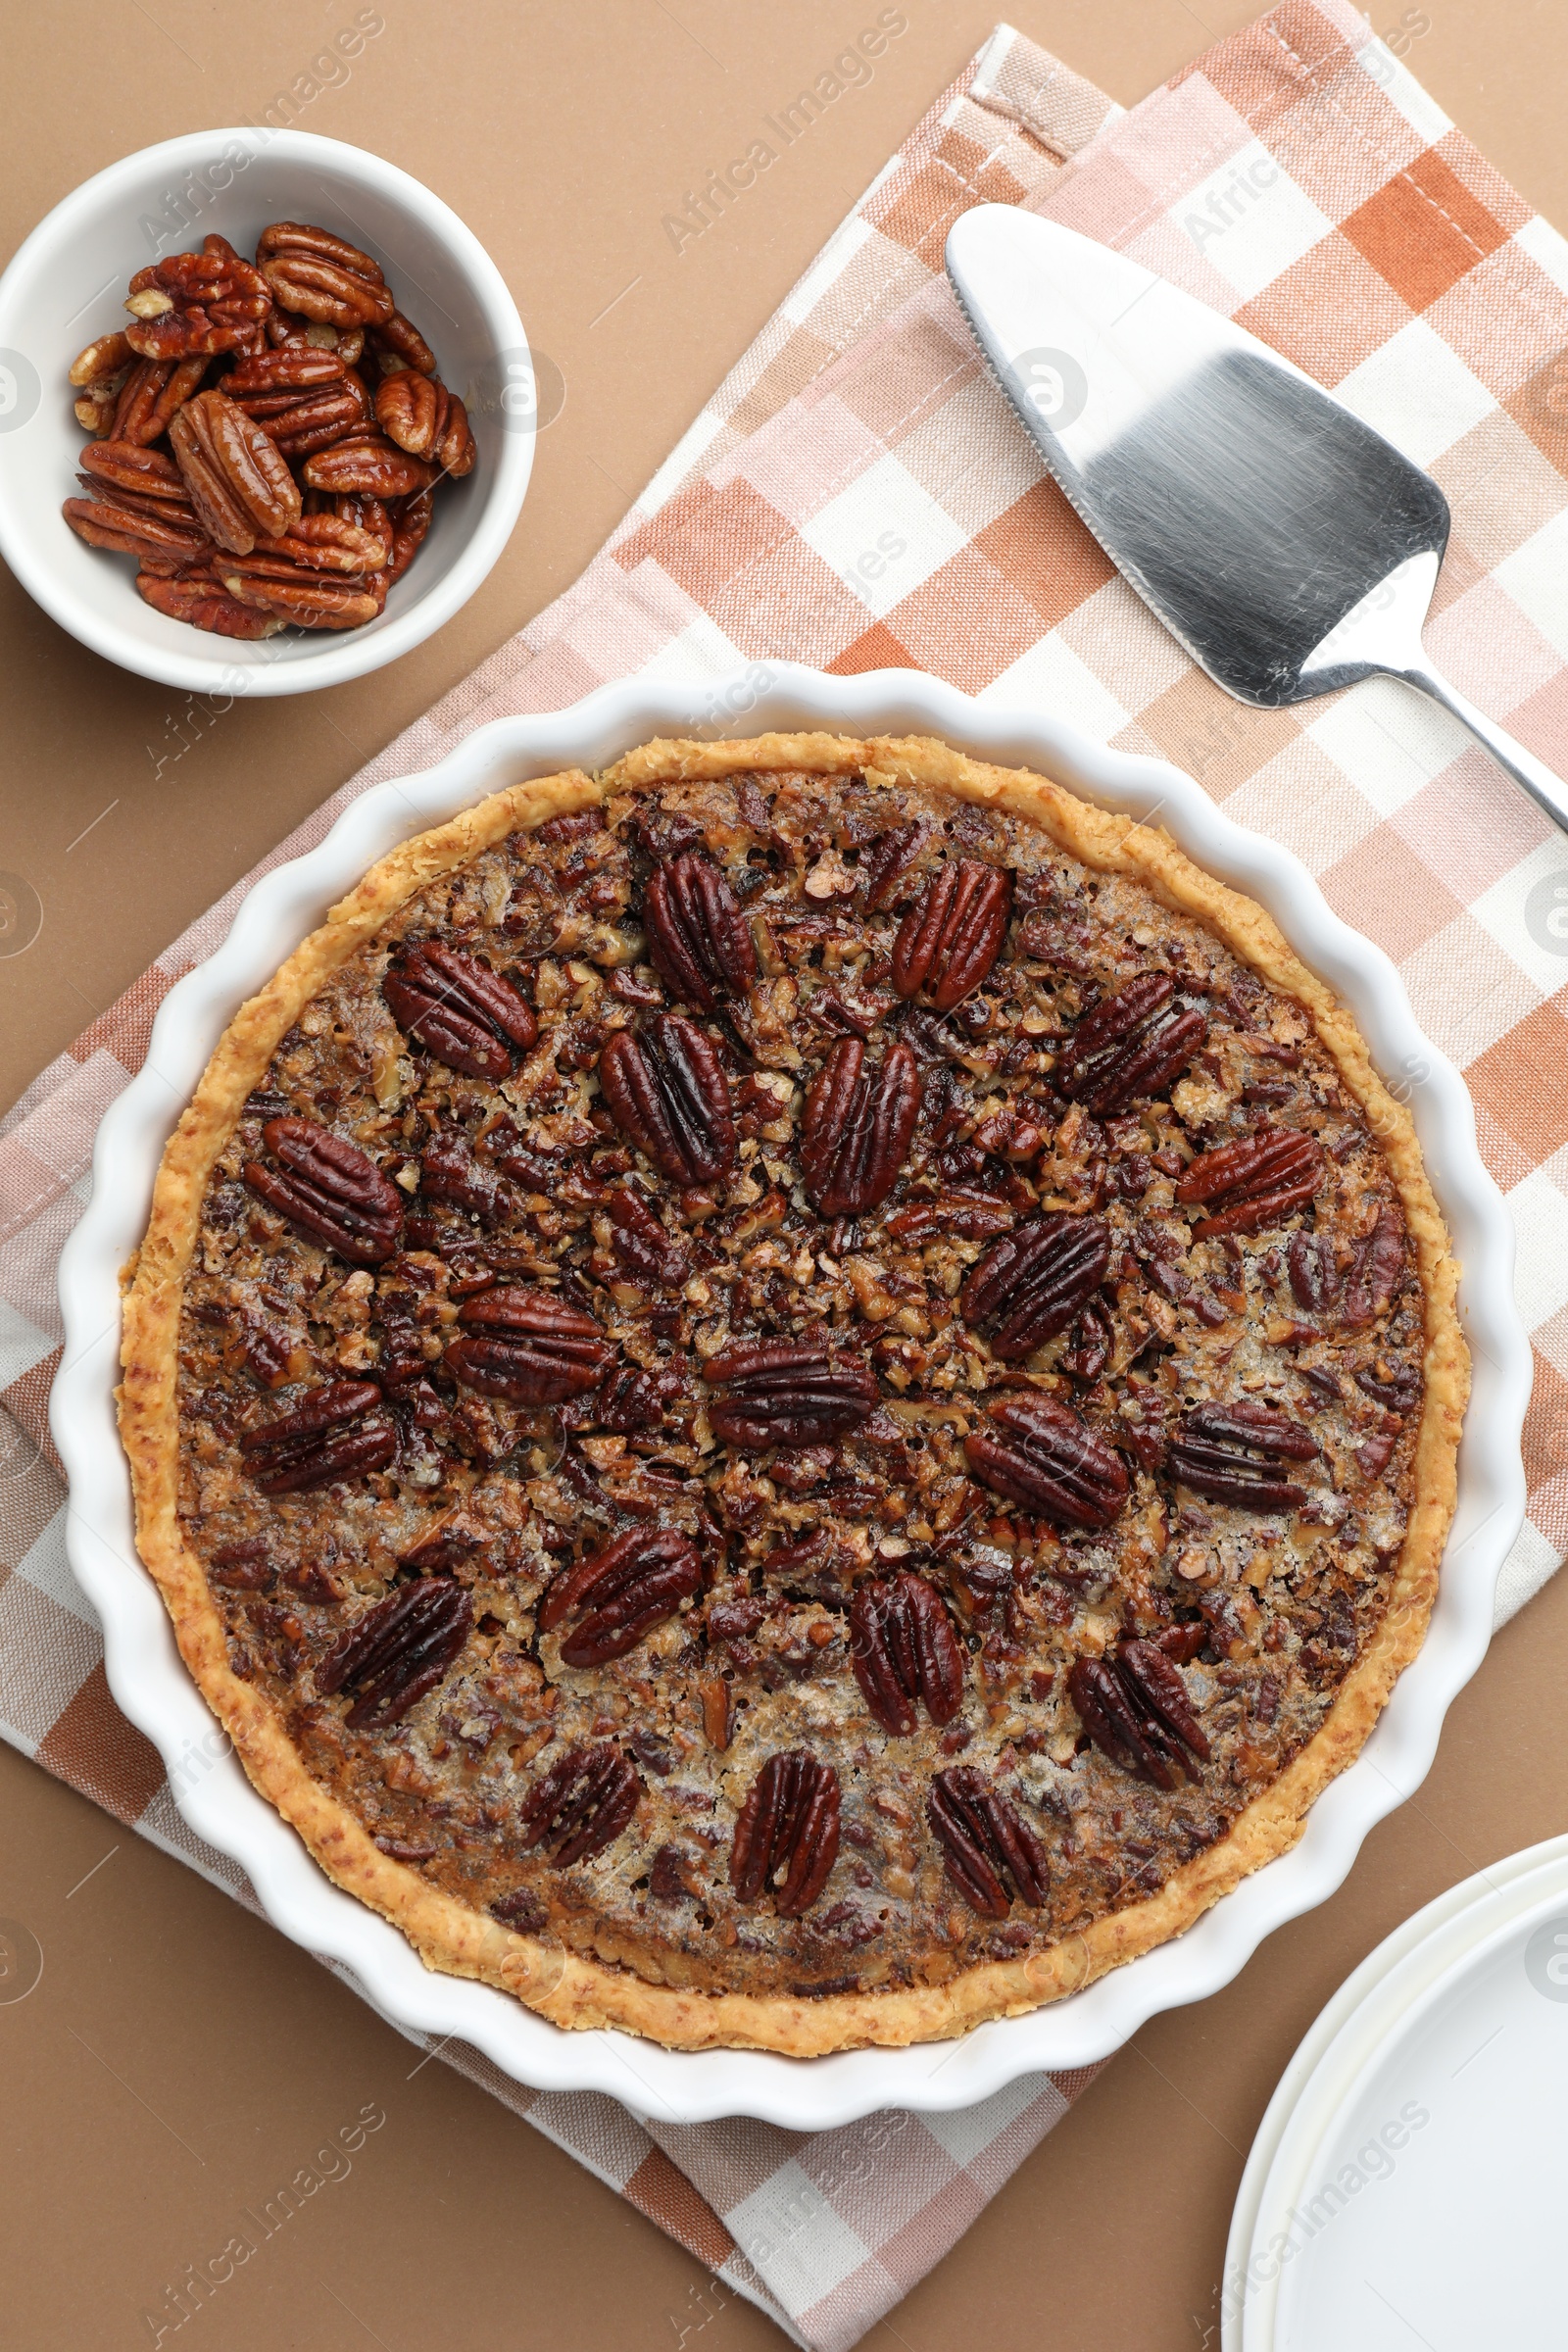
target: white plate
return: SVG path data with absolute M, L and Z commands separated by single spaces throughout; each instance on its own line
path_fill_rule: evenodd
M 1568 2334 L 1559 2262 L 1562 2182 L 1568 2152 L 1568 1840 L 1557 1839 L 1482 1875 L 1430 1908 L 1444 1915 L 1412 1944 L 1408 1928 L 1395 1940 L 1404 1946 L 1328 2040 L 1283 2126 L 1257 2202 L 1239 2339 L 1246 2352 L 1381 2352 L 1386 2345 L 1426 2344 L 1435 2352 L 1485 2345 L 1559 2345 Z M 1379 1952 L 1357 1976 L 1377 1970 Z
M 1281 2260 L 1281 2246 L 1307 2243 L 1304 2230 L 1290 2227 L 1292 2210 L 1308 2180 L 1308 2159 L 1345 2090 L 1408 2006 L 1494 1927 L 1535 1907 L 1543 1892 L 1568 1888 L 1568 1837 L 1561 1837 L 1504 1858 L 1449 1889 L 1401 1925 L 1361 1963 L 1320 2014 L 1295 2053 L 1258 2127 L 1239 2189 L 1227 2245 L 1221 2312 L 1221 2352 L 1269 2352 L 1280 2279 L 1297 2252 Z
M 1119 755 L 1046 715 L 974 700 L 921 675 L 896 669 L 841 679 L 780 663 L 698 681 L 627 680 L 561 713 L 502 720 L 473 733 L 435 769 L 365 793 L 316 852 L 264 877 L 246 900 L 221 950 L 172 990 L 158 1013 L 145 1069 L 106 1114 L 96 1146 L 92 1201 L 61 1258 L 66 1346 L 50 1420 L 72 1482 L 71 1559 L 104 1622 L 109 1680 L 119 1703 L 161 1748 L 190 1826 L 244 1865 L 270 1917 L 296 1940 L 348 1966 L 383 2012 L 418 2032 L 464 2035 L 517 2080 L 547 2088 L 599 2088 L 671 2122 L 746 2113 L 804 2131 L 828 2128 L 890 2105 L 931 2112 L 963 2107 L 1037 2070 L 1075 2068 L 1105 2056 L 1153 2013 L 1203 1997 L 1231 1981 L 1266 1934 L 1323 1900 L 1344 1880 L 1368 1830 L 1426 1776 L 1447 1705 L 1485 1655 L 1498 1572 L 1522 1522 L 1525 1493 L 1518 1442 L 1532 1375 L 1529 1348 L 1512 1303 L 1512 1225 L 1476 1150 L 1471 1103 L 1459 1075 L 1421 1034 L 1393 964 L 1335 915 L 1296 858 L 1224 818 L 1195 782 L 1164 762 Z M 1299 953 L 1350 1005 L 1385 1075 L 1406 1095 L 1464 1272 L 1459 1304 L 1474 1354 L 1475 1384 L 1460 1457 L 1460 1498 L 1430 1632 L 1358 1759 L 1317 1801 L 1298 1844 L 1242 1885 L 1186 1934 L 1068 1999 L 950 2043 L 798 2060 L 752 2052 L 673 2053 L 614 2033 L 566 2034 L 491 1988 L 426 1972 L 397 1931 L 332 1886 L 230 1757 L 209 1759 L 210 1714 L 180 1661 L 157 1592 L 136 1559 L 128 1481 L 114 1426 L 119 1268 L 142 1233 L 161 1148 L 234 1009 L 380 854 L 502 785 L 575 762 L 597 768 L 652 735 L 731 736 L 797 726 L 933 733 L 984 759 L 1034 768 L 1104 806 L 1158 819 L 1198 861 L 1265 904 Z

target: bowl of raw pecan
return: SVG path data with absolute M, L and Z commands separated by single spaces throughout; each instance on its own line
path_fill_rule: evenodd
M 199 693 L 278 695 L 308 691 L 376 670 L 433 634 L 475 591 L 501 554 L 525 495 L 533 451 L 532 365 L 520 319 L 499 271 L 466 226 L 426 187 L 381 159 L 322 137 L 246 128 L 182 136 L 123 159 L 68 196 L 27 238 L 0 280 L 0 551 L 36 602 L 83 643 L 127 670 Z

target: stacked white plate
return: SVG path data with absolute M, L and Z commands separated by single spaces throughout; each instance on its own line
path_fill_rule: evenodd
M 1559 1838 L 1498 1862 L 1429 1904 L 1373 1952 L 1324 2010 L 1294 2057 L 1263 2119 L 1244 2176 L 1227 2247 L 1221 2336 L 1224 2352 L 1476 2352 L 1476 2347 L 1568 2345 L 1568 2288 L 1560 2256 L 1564 2183 L 1568 2177 L 1568 1838 Z

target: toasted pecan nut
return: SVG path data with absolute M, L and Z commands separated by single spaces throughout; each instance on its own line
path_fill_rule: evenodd
M 192 520 L 180 521 L 176 515 L 164 519 L 155 513 L 139 512 L 130 505 L 106 500 L 69 499 L 63 504 L 63 515 L 74 532 L 89 544 L 144 560 L 151 556 L 166 556 L 182 564 L 199 560 L 210 543 Z
M 975 1476 L 1005 1498 L 1061 1526 L 1098 1529 L 1109 1526 L 1123 1507 L 1128 1494 L 1128 1475 L 1115 1450 L 1075 1413 L 1046 1396 L 1036 1395 L 1004 1400 L 991 1408 L 992 1429 L 972 1431 L 965 1440 L 965 1456 Z
M 456 479 L 464 477 L 471 471 L 476 459 L 476 446 L 464 402 L 455 394 L 448 392 L 444 394 L 444 406 L 435 430 L 431 454 L 443 476 Z
M 644 1788 L 639 1775 L 621 1752 L 609 1741 L 590 1747 L 573 1747 L 543 1775 L 519 1809 L 519 1831 L 524 1847 L 542 1846 L 557 1869 L 599 1853 L 620 1836 L 634 1816 Z
M 852 1660 L 857 1681 L 873 1718 L 890 1734 L 906 1735 L 916 1727 L 918 1703 L 923 1703 L 933 1724 L 950 1723 L 962 1700 L 964 1657 L 939 1593 L 925 1579 L 907 1570 L 891 1579 L 864 1582 L 857 1587 L 850 1609 Z
M 724 998 L 745 997 L 757 980 L 757 956 L 752 934 L 725 875 L 708 857 L 689 850 L 656 867 L 644 893 L 644 917 L 649 936 L 649 958 L 676 998 L 711 1014 Z
M 1206 1212 L 1192 1228 L 1197 1241 L 1231 1233 L 1257 1233 L 1303 1208 L 1314 1196 L 1325 1162 L 1317 1139 L 1304 1131 L 1263 1128 L 1253 1135 L 1200 1154 L 1191 1162 L 1176 1189 L 1176 1199 L 1184 1204 L 1202 1203 Z
M 285 410 L 256 419 L 287 459 L 300 462 L 338 445 L 341 441 L 361 434 L 368 416 L 363 394 L 352 384 L 302 400 Z
M 801 1917 L 820 1897 L 839 1850 L 841 1796 L 838 1773 L 800 1748 L 769 1757 L 744 1801 L 737 1821 L 729 1866 L 730 1881 L 741 1901 L 752 1904 L 773 1891 L 778 1915 L 787 1918 Z
M 71 365 L 68 379 L 73 387 L 85 387 L 128 368 L 134 356 L 124 331 L 114 330 L 97 338 L 82 350 Z
M 194 512 L 184 495 L 182 483 L 176 497 L 172 498 L 159 491 L 149 492 L 137 487 L 128 487 L 84 470 L 76 475 L 77 485 L 90 501 L 190 531 L 196 530 Z M 203 538 L 203 548 L 209 554 L 218 552 Z
M 197 394 L 183 405 L 170 426 L 171 444 L 200 522 L 218 546 L 235 555 L 249 555 L 259 539 L 282 537 L 301 516 L 301 494 L 284 461 L 264 432 L 219 390 Z
M 320 349 L 304 342 L 267 348 L 239 359 L 224 377 L 223 388 L 229 397 L 242 402 L 274 400 L 283 404 L 309 391 L 342 383 L 348 370 L 337 349 Z
M 121 374 L 100 379 L 98 383 L 86 387 L 73 404 L 73 413 L 78 424 L 96 441 L 111 431 L 119 403 L 119 396 L 123 380 Z
M 509 979 L 466 952 L 439 942 L 414 948 L 388 968 L 382 984 L 382 993 L 400 1026 L 438 1060 L 472 1077 L 500 1080 L 513 1075 L 516 1054 L 528 1051 L 537 1039 L 537 1020 L 532 1007 Z
M 1057 1065 L 1054 1079 L 1058 1090 L 1098 1118 L 1121 1110 L 1140 1096 L 1160 1092 L 1181 1075 L 1207 1036 L 1207 1022 L 1197 1009 L 1173 1010 L 1174 984 L 1168 972 L 1144 973 L 1102 1002 L 1077 1025 Z
M 184 482 L 175 465 L 162 452 L 127 441 L 105 440 L 88 444 L 80 454 L 80 463 L 85 471 L 115 485 L 188 508 L 189 502 Z
M 375 1383 L 336 1379 L 310 1391 L 303 1405 L 240 1436 L 240 1451 L 259 1492 L 270 1496 L 313 1490 L 349 1476 L 364 1475 L 389 1465 L 398 1450 L 397 1429 L 390 1416 L 381 1410 L 382 1395 Z
M 377 1266 L 396 1253 L 406 1200 L 399 1189 L 359 1147 L 308 1118 L 281 1114 L 263 1123 L 263 1140 L 281 1165 L 282 1173 L 252 1160 L 243 1166 L 244 1181 L 253 1192 L 308 1237 L 356 1265 Z
M 220 560 L 216 572 L 227 593 L 239 603 L 282 617 L 285 621 L 307 629 L 348 629 L 363 626 L 381 612 L 381 598 L 363 585 L 335 581 L 317 572 L 271 559 L 229 559 Z
M 146 445 L 160 438 L 176 413 L 197 390 L 208 368 L 205 357 L 175 363 L 141 360 L 131 368 L 120 391 L 106 437 L 118 442 Z
M 918 1118 L 922 1088 L 915 1056 L 901 1040 L 890 1044 L 880 1065 L 867 1069 L 860 1038 L 849 1037 L 834 1045 L 808 1093 L 801 1132 L 800 1156 L 808 1196 L 823 1215 L 861 1216 L 887 1197 L 899 1177 Z
M 1101 1659 L 1078 1657 L 1068 1675 L 1068 1694 L 1094 1743 L 1119 1768 L 1168 1792 L 1199 1776 L 1194 1766 L 1210 1759 L 1210 1744 L 1193 1710 L 1187 1687 L 1170 1655 L 1153 1642 L 1123 1639 L 1114 1653 Z
M 273 636 L 288 624 L 279 614 L 245 606 L 217 588 L 211 579 L 162 575 L 144 567 L 137 575 L 135 586 L 145 602 L 168 617 L 207 631 L 239 640 L 260 641 Z
M 1017 1213 L 1008 1203 L 995 1197 L 953 1187 L 932 1200 L 915 1202 L 888 1219 L 886 1231 L 893 1241 L 921 1243 L 940 1234 L 970 1241 L 989 1240 L 1014 1226 Z
M 465 1645 L 472 1623 L 472 1604 L 467 1591 L 447 1578 L 417 1580 L 389 1593 L 347 1630 L 316 1669 L 316 1688 L 326 1696 L 350 1688 L 359 1693 L 345 1718 L 348 1729 L 378 1728 L 399 1721 L 441 1681 Z
M 267 350 L 240 363 L 224 380 L 224 389 L 288 458 L 304 458 L 364 430 L 372 420 L 370 402 L 363 381 L 338 353 L 301 344 Z
M 393 531 L 391 556 L 388 569 L 389 583 L 398 580 L 408 568 L 429 529 L 433 512 L 432 491 L 427 487 L 403 498 L 390 512 Z
M 478 1218 L 487 1229 L 500 1223 L 509 1215 L 514 1200 L 495 1172 L 478 1161 L 463 1128 L 442 1123 L 429 1141 L 420 1158 L 420 1192 L 423 1199 L 448 1202 Z
M 366 344 L 366 329 L 362 327 L 342 328 L 327 321 L 310 319 L 281 306 L 274 297 L 273 308 L 264 324 L 265 341 L 270 348 L 301 347 L 335 352 L 345 367 L 354 368 L 360 363 Z
M 1288 1415 L 1246 1399 L 1234 1403 L 1202 1403 L 1184 1414 L 1167 1455 L 1170 1475 L 1200 1494 L 1260 1512 L 1293 1510 L 1306 1499 L 1306 1489 L 1283 1476 L 1282 1463 L 1315 1460 L 1320 1448 L 1307 1431 Z
M 128 347 L 148 360 L 164 362 L 205 358 L 250 344 L 271 306 L 271 295 L 262 274 L 220 237 L 209 235 L 202 251 L 171 255 L 135 273 L 126 306 L 134 321 L 124 332 Z
M 461 1384 L 484 1394 L 527 1405 L 555 1405 L 597 1387 L 613 1353 L 598 1322 L 547 1293 L 518 1286 L 500 1286 L 467 1300 L 459 1315 L 463 1335 L 447 1348 L 445 1366 Z
M 339 513 L 304 514 L 282 538 L 258 541 L 255 555 L 272 557 L 310 569 L 358 574 L 382 568 L 390 558 L 391 528 L 386 524 L 379 532 Z
M 942 1847 L 948 1878 L 966 1902 L 983 1917 L 1005 1918 L 1012 1896 L 1031 1909 L 1043 1907 L 1049 1896 L 1049 1864 L 1043 1844 L 1012 1804 L 973 1767 L 955 1766 L 934 1776 L 926 1807 L 926 1820 Z
M 401 448 L 417 457 L 431 457 L 445 407 L 445 391 L 435 378 L 407 367 L 381 380 L 374 394 L 374 415 L 380 429 Z
M 640 1033 L 616 1031 L 603 1048 L 599 1064 L 600 1086 L 606 1105 L 619 1127 L 662 1175 L 685 1188 L 706 1184 L 728 1172 L 736 1160 L 736 1133 L 728 1080 L 710 1037 L 682 1014 L 665 1013 L 653 1016 Z
M 258 266 L 271 293 L 284 308 L 309 319 L 350 330 L 383 322 L 393 314 L 393 301 L 378 265 L 369 256 L 332 233 L 312 224 L 284 221 L 267 227 L 258 242 Z
M 382 374 L 394 373 L 398 368 L 413 368 L 425 375 L 435 375 L 437 368 L 436 357 L 424 338 L 406 317 L 395 310 L 368 332 Z
M 1018 1361 L 1067 1329 L 1104 1278 L 1110 1255 L 1110 1230 L 1099 1216 L 1055 1213 L 1030 1220 L 995 1243 L 970 1272 L 958 1297 L 963 1321 L 976 1330 L 996 1321 L 991 1350 L 1005 1362 Z
M 826 1347 L 809 1341 L 762 1341 L 733 1345 L 707 1360 L 705 1379 L 729 1393 L 708 1408 L 710 1427 L 725 1442 L 745 1446 L 818 1445 L 840 1436 L 866 1419 L 875 1408 L 879 1394 L 875 1375 L 865 1364 L 833 1355 Z
M 937 1011 L 951 1010 L 982 984 L 994 965 L 1005 938 L 1011 909 L 1012 876 L 981 860 L 966 858 L 946 863 L 903 921 L 893 946 L 892 982 L 897 994 L 906 999 L 922 993 Z
M 308 486 L 337 494 L 368 494 L 383 499 L 406 497 L 430 486 L 434 477 L 432 467 L 399 449 L 381 434 L 357 433 L 310 456 L 304 462 L 303 477 Z
M 684 1369 L 678 1365 L 641 1369 L 626 1365 L 607 1376 L 595 1407 L 602 1428 L 620 1435 L 640 1435 L 663 1428 L 667 1407 L 686 1392 Z
M 682 1600 L 700 1593 L 704 1583 L 701 1559 L 691 1541 L 673 1529 L 632 1528 L 551 1586 L 539 1614 L 540 1631 L 552 1631 L 575 1613 L 579 1621 L 561 1645 L 564 1663 L 578 1669 L 601 1664 L 632 1650 L 654 1628 L 675 1614 Z

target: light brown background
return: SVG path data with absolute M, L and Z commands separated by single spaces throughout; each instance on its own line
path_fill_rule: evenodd
M 992 26 L 999 0 L 904 0 L 910 28 L 740 206 L 677 256 L 660 219 L 876 15 L 876 0 L 382 1 L 385 28 L 301 125 L 375 149 L 432 184 L 475 229 L 511 282 L 531 338 L 565 379 L 565 408 L 540 441 L 532 490 L 512 545 L 485 588 L 438 639 L 372 679 L 306 699 L 236 707 L 209 731 L 182 696 L 113 671 L 54 627 L 0 570 L 0 862 L 39 894 L 44 927 L 28 953 L 0 962 L 0 1104 L 5 1103 L 185 925 L 359 764 L 571 581 L 867 180 Z M 670 2352 L 777 2345 L 777 2332 L 573 2163 L 439 2063 L 425 2064 L 307 1956 L 10 1750 L 0 1748 L 0 1916 L 24 1922 L 45 1954 L 38 1989 L 0 2011 L 0 2334 L 19 2352 L 150 2345 L 142 2313 L 370 2100 L 388 2119 L 356 2158 L 172 2342 L 223 2352 L 447 2352 L 475 2343 Z M 1452 1715 L 1427 1788 L 1374 1836 L 1342 1893 L 1267 1944 L 1230 1991 L 1147 2027 L 934 2275 L 868 2340 L 924 2352 L 983 2341 L 991 2352 L 1218 2352 L 1217 2292 L 1228 2215 L 1248 2145 L 1280 2071 L 1318 2008 L 1373 1943 L 1448 1883 L 1566 1825 L 1568 1782 L 1556 1730 L 1568 1651 L 1568 1580 L 1509 1628 Z M 5 254 L 77 181 L 140 144 L 260 114 L 354 14 L 357 1 L 106 0 L 79 17 L 9 2 L 0 16 L 11 93 L 0 233 Z M 1544 214 L 1568 227 L 1568 52 L 1558 0 L 1384 0 L 1377 30 L 1419 24 L 1407 60 L 1450 115 Z M 1245 0 L 1013 0 L 1011 21 L 1127 104 L 1256 11 Z

